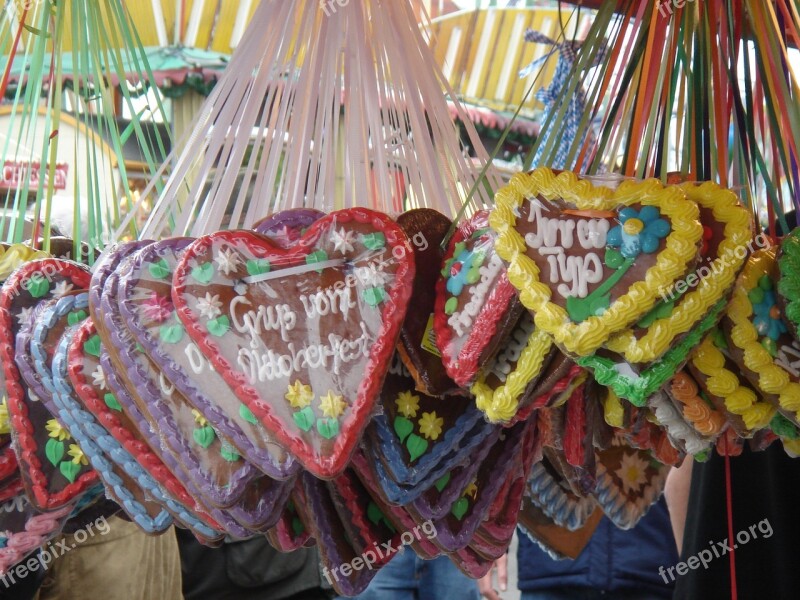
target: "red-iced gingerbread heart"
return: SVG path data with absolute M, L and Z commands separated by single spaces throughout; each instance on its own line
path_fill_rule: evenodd
M 410 244 L 402 230 L 385 215 L 366 209 L 357 208 L 334 212 L 314 223 L 296 244 L 285 250 L 267 238 L 251 231 L 220 232 L 197 239 L 186 251 L 174 274 L 173 300 L 179 316 L 192 338 L 241 400 L 265 426 L 314 476 L 332 478 L 343 471 L 375 404 L 396 343 L 409 299 L 415 270 Z

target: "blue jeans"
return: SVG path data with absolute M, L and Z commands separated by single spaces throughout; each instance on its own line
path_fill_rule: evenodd
M 406 548 L 379 571 L 366 590 L 355 598 L 362 600 L 479 600 L 477 581 L 467 578 L 445 555 L 429 561 L 420 559 L 410 548 Z

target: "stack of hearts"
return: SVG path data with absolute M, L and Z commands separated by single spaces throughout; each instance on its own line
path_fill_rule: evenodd
M 201 237 L 124 243 L 106 249 L 92 267 L 16 247 L 5 248 L 0 323 L 6 397 L 0 415 L 0 500 L 25 508 L 0 514 L 0 572 L 13 564 L 101 498 L 148 533 L 162 533 L 175 523 L 207 544 L 262 535 L 283 552 L 316 542 L 333 586 L 345 596 L 359 593 L 402 544 L 426 558 L 446 554 L 468 575 L 479 578 L 507 548 L 522 509 L 566 529 L 580 528 L 599 509 L 621 527 L 632 527 L 660 495 L 668 469 L 690 454 L 702 460 L 712 448 L 735 455 L 745 442 L 758 450 L 779 439 L 790 454 L 800 454 L 800 308 L 800 235 L 787 237 L 780 254 L 766 235 L 753 236 L 751 217 L 732 193 L 711 183 L 663 186 L 659 181 L 623 181 L 613 186 L 543 168 L 517 176 L 496 195 L 496 205 L 456 225 L 433 209 L 414 209 L 395 218 L 360 207 L 326 214 L 306 208 L 272 214 L 248 230 L 218 232 Z

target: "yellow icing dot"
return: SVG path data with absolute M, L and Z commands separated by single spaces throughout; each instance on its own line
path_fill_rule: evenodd
M 326 395 L 320 398 L 320 407 L 325 417 L 334 418 L 338 418 L 343 413 L 347 406 L 341 395 L 335 395 L 331 390 Z
M 635 235 L 640 233 L 644 228 L 644 223 L 640 219 L 636 218 L 630 218 L 624 223 L 622 228 L 625 233 L 631 235 Z
M 296 380 L 294 384 L 289 385 L 285 398 L 293 408 L 304 408 L 310 404 L 314 396 L 311 386 L 303 383 L 299 380 Z

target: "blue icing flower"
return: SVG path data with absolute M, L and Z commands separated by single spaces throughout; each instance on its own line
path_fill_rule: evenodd
M 760 335 L 765 336 L 776 342 L 782 334 L 788 331 L 787 327 L 781 318 L 780 312 L 776 304 L 776 298 L 773 290 L 759 287 L 750 293 L 754 313 L 753 324 Z
M 619 220 L 620 224 L 614 227 L 608 232 L 607 241 L 609 246 L 619 248 L 622 255 L 629 259 L 636 258 L 641 252 L 650 253 L 657 251 L 661 239 L 666 237 L 670 232 L 670 224 L 665 219 L 661 218 L 659 208 L 652 206 L 644 206 L 639 211 L 629 207 L 622 209 L 619 213 Z
M 449 293 L 454 296 L 459 296 L 466 285 L 473 284 L 477 282 L 480 278 L 480 274 L 479 269 L 485 258 L 485 251 L 478 249 L 467 249 L 465 243 L 459 243 L 456 247 L 456 252 L 453 258 L 448 261 L 444 269 L 442 274 L 446 279 L 446 288 Z

